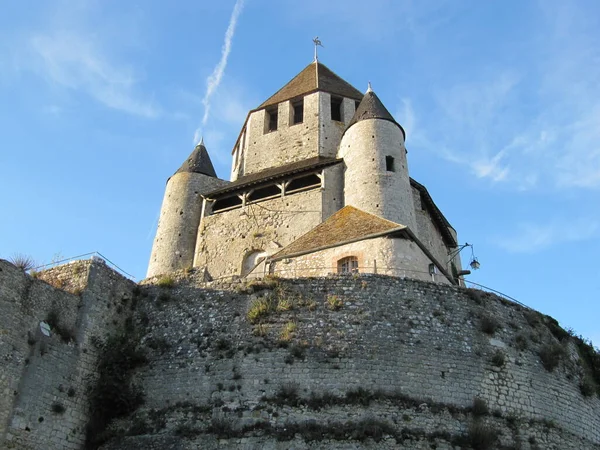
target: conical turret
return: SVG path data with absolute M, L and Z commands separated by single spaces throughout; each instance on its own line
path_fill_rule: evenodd
M 401 125 L 397 123 L 391 114 L 383 104 L 379 98 L 372 89 L 369 82 L 369 87 L 354 114 L 354 115 L 348 124 L 347 129 L 356 123 L 363 120 L 375 119 L 386 120 L 397 125 L 402 132 L 403 140 L 405 140 L 405 132 Z
M 356 110 L 341 139 L 338 156 L 344 159 L 346 165 L 344 195 L 346 205 L 351 205 L 370 213 L 407 226 L 416 232 L 417 227 L 404 143 L 405 133 L 369 85 L 368 89 Z
M 186 172 L 203 174 L 212 177 L 217 177 L 216 173 L 213 166 L 205 146 L 202 138 L 200 143 L 195 148 L 186 160 L 177 171 L 176 173 Z
M 201 141 L 194 149 L 175 174 L 168 179 L 160 215 L 156 237 L 154 242 L 147 275 L 149 277 L 182 269 L 192 267 L 197 234 L 202 212 L 202 200 L 201 195 L 223 185 L 224 181 L 217 178 L 215 171 L 203 141 Z

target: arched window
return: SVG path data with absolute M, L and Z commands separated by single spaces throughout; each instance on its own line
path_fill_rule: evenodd
M 266 258 L 267 254 L 264 250 L 256 250 L 247 254 L 245 258 L 242 265 L 242 276 L 246 276 L 249 273 L 259 264 Z
M 338 260 L 338 273 L 342 274 L 347 273 L 358 273 L 358 258 L 355 256 L 349 256 Z

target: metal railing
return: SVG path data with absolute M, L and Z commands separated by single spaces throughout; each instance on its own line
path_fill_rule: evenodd
M 262 278 L 269 275 L 274 276 L 280 276 L 284 278 L 319 277 L 350 277 L 354 276 L 358 277 L 378 275 L 395 277 L 405 279 L 416 279 L 437 282 L 448 279 L 441 273 L 436 273 L 432 274 L 428 271 L 423 271 L 392 267 L 368 266 L 359 267 L 354 271 L 343 273 L 337 273 L 332 266 L 321 267 L 292 268 L 288 269 L 277 267 L 271 275 L 267 272 L 261 274 L 255 273 L 251 273 L 246 277 L 238 275 L 230 275 L 213 279 L 209 282 L 219 282 L 241 280 L 250 280 L 256 278 Z M 529 309 L 531 308 L 513 297 L 502 292 L 484 285 L 461 278 L 461 283 L 460 287 L 464 287 L 477 289 L 497 295 L 508 301 L 512 302 Z
M 98 251 L 97 251 L 87 253 L 54 261 L 47 264 L 41 265 L 33 268 L 32 271 L 40 271 L 47 270 L 62 264 L 78 260 L 85 259 L 94 259 L 94 256 L 98 258 L 116 271 L 128 278 L 136 281 L 136 277 L 122 269 L 120 267 Z

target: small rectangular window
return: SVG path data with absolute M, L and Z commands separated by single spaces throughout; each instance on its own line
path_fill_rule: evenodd
M 337 121 L 342 121 L 342 99 L 337 97 L 331 97 L 331 119 Z
M 266 131 L 269 132 L 275 131 L 277 130 L 278 120 L 278 112 L 277 107 L 270 109 L 266 111 Z
M 338 273 L 342 274 L 355 273 L 359 272 L 358 262 L 358 258 L 355 256 L 350 256 L 345 258 L 338 260 Z
M 395 172 L 394 161 L 394 157 L 390 156 L 386 156 L 386 171 Z
M 293 117 L 292 124 L 298 124 L 303 122 L 303 99 L 302 99 L 298 101 L 297 101 L 292 104 L 293 112 Z

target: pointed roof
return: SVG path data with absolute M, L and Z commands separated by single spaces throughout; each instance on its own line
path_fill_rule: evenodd
M 405 238 L 410 238 L 407 227 L 371 214 L 351 206 L 345 206 L 322 223 L 297 239 L 277 253 L 272 256 L 272 260 L 278 260 L 286 257 L 297 256 L 349 243 L 381 236 L 397 232 L 402 234 Z
M 317 61 L 313 61 L 289 82 L 256 109 L 260 109 L 303 95 L 317 91 L 322 91 L 348 98 L 359 99 L 363 98 L 361 92 L 340 77 L 323 64 Z
M 199 173 L 217 178 L 217 176 L 207 151 L 202 138 L 200 143 L 195 148 L 186 160 L 176 172 L 177 173 L 186 172 L 195 173 Z
M 361 101 L 346 129 L 350 127 L 354 124 L 360 121 L 370 119 L 378 119 L 387 120 L 399 126 L 405 138 L 406 138 L 404 129 L 396 121 L 372 89 L 370 83 L 367 91 Z

